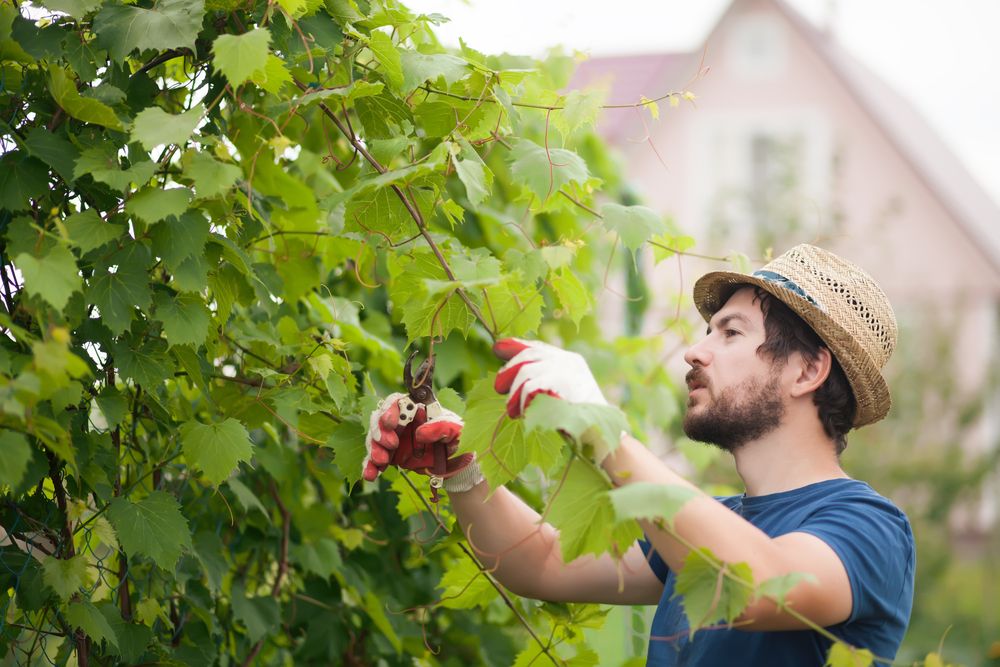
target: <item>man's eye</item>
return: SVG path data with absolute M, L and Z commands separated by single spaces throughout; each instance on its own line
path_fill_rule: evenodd
M 735 336 L 740 335 L 740 332 L 736 330 L 732 329 L 725 329 L 723 333 L 726 338 L 730 338 Z

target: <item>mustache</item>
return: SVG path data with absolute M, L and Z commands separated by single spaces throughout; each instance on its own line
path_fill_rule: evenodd
M 703 369 L 699 367 L 695 367 L 689 370 L 685 376 L 685 381 L 688 387 L 696 386 L 707 387 L 708 385 L 708 379 Z

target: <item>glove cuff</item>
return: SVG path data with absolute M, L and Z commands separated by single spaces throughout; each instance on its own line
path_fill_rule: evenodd
M 485 478 L 477 461 L 474 458 L 471 463 L 457 473 L 443 480 L 443 488 L 449 493 L 456 493 L 467 492 L 484 480 Z

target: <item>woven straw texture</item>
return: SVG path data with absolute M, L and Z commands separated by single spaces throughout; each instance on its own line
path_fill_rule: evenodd
M 858 408 L 853 426 L 858 427 L 878 421 L 888 413 L 891 403 L 888 387 L 881 373 L 895 346 L 897 339 L 897 323 L 888 298 L 869 275 L 858 266 L 818 247 L 805 244 L 792 248 L 757 272 L 769 278 L 733 272 L 712 272 L 699 279 L 694 286 L 694 302 L 707 322 L 722 305 L 721 298 L 734 283 L 760 286 L 786 304 L 814 329 L 840 363 L 854 392 Z M 799 294 L 799 289 L 816 303 Z

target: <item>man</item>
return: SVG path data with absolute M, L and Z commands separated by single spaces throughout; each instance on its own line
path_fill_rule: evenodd
M 684 424 L 687 435 L 730 451 L 747 491 L 743 495 L 717 499 L 700 492 L 676 514 L 674 527 L 689 545 L 708 548 L 724 562 L 748 562 L 757 581 L 795 572 L 812 575 L 788 592 L 787 605 L 851 645 L 886 659 L 894 658 L 908 623 L 913 594 L 914 544 L 906 516 L 866 484 L 849 478 L 838 463 L 849 430 L 883 419 L 891 402 L 881 371 L 896 342 L 896 322 L 888 300 L 871 278 L 858 267 L 822 249 L 802 244 L 751 275 L 727 272 L 707 273 L 694 286 L 694 301 L 708 323 L 707 335 L 687 351 L 689 397 Z M 650 522 L 641 522 L 647 538 L 626 552 L 622 569 L 608 555 L 562 562 L 555 530 L 504 487 L 490 495 L 475 462 L 467 454 L 450 460 L 444 484 L 459 522 L 499 581 L 519 595 L 546 600 L 656 605 L 647 659 L 650 665 L 823 665 L 831 642 L 766 599 L 756 599 L 733 627 L 699 631 L 690 640 L 680 598 L 674 596 L 675 573 L 681 569 L 689 548 Z M 518 417 L 535 394 L 545 393 L 573 402 L 603 404 L 605 399 L 581 356 L 544 344 L 509 339 L 494 348 L 507 363 L 497 376 L 496 390 L 509 394 L 508 414 Z M 367 445 L 377 461 L 365 461 L 368 480 L 391 462 L 428 473 L 430 442 L 445 441 L 454 449 L 462 424 L 454 414 L 397 428 L 395 399 L 374 414 Z M 617 486 L 641 481 L 694 487 L 625 433 L 618 444 L 594 442 L 595 458 Z

